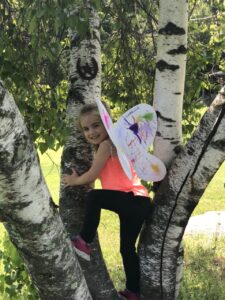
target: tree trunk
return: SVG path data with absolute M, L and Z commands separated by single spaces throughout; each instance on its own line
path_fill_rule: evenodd
M 174 161 L 167 176 L 162 183 L 155 197 L 155 210 L 151 219 L 148 220 L 148 224 L 142 235 L 140 243 L 140 259 L 142 275 L 142 292 L 145 299 L 175 299 L 176 265 L 179 247 L 186 226 L 191 214 L 210 181 L 224 160 L 225 156 L 225 88 L 223 88 L 203 117 L 197 129 L 187 144 L 185 148 Z
M 159 26 L 157 42 L 156 75 L 155 79 L 154 98 L 153 104 L 158 116 L 158 125 L 157 132 L 154 144 L 154 154 L 158 157 L 169 167 L 176 154 L 177 146 L 181 145 L 182 137 L 182 131 L 181 127 L 183 103 L 183 98 L 185 78 L 186 57 L 187 49 L 187 35 L 188 13 L 187 8 L 188 4 L 186 0 L 181 0 L 177 1 L 171 0 L 160 0 L 159 21 Z
M 70 80 L 70 87 L 68 97 L 67 115 L 71 126 L 71 133 L 63 150 L 61 166 L 62 173 L 66 172 L 70 172 L 73 167 L 77 170 L 78 174 L 81 174 L 88 170 L 91 165 L 92 157 L 92 152 L 90 147 L 84 139 L 79 126 L 78 117 L 80 109 L 84 104 L 94 102 L 96 98 L 101 98 L 101 57 L 99 26 L 99 18 L 96 12 L 91 6 L 86 7 L 90 11 L 89 24 L 89 34 L 83 38 L 76 34 L 71 34 Z M 91 262 L 86 262 L 82 259 L 79 260 L 92 295 L 93 299 L 103 300 L 108 299 L 117 299 L 117 294 L 112 283 L 103 259 L 97 236 L 92 245 Z M 91 188 L 89 185 L 65 189 L 61 185 L 60 192 L 60 214 L 68 232 L 71 237 L 79 233 L 84 219 L 85 199 L 86 194 Z
M 10 238 L 15 245 L 25 262 L 32 279 L 38 290 L 41 299 L 51 300 L 52 299 L 68 299 L 85 300 L 92 299 L 89 293 L 87 285 L 72 247 L 58 213 L 53 203 L 40 168 L 38 157 L 25 125 L 12 97 L 8 93 L 0 80 L 0 107 L 1 115 L 0 144 L 0 156 L 1 160 L 0 169 L 0 213 L 4 220 L 4 225 L 8 232 Z
M 154 154 L 162 160 L 166 165 L 168 169 L 177 153 L 179 153 L 182 140 L 182 116 L 186 61 L 187 45 L 188 6 L 187 0 L 176 1 L 168 0 L 161 0 L 159 12 L 159 25 L 157 43 L 156 74 L 155 81 L 153 105 L 157 112 L 158 118 L 158 127 L 156 137 L 154 143 Z M 183 245 L 180 243 L 180 249 L 176 264 L 177 272 L 176 286 L 175 288 L 178 294 L 183 268 Z

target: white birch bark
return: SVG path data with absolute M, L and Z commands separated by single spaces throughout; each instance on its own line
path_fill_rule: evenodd
M 95 99 L 101 97 L 101 55 L 99 25 L 99 18 L 97 13 L 89 4 L 87 0 L 87 8 L 90 12 L 89 27 L 90 25 L 90 35 L 83 38 L 79 37 L 78 33 L 71 32 L 70 71 L 69 77 L 70 81 L 70 87 L 68 95 L 67 115 L 71 126 L 71 133 L 63 150 L 61 166 L 62 173 L 69 172 L 74 167 L 80 175 L 89 169 L 91 165 L 92 157 L 92 152 L 90 146 L 85 141 L 78 122 L 79 112 L 82 106 L 89 103 L 95 102 Z M 97 237 L 92 244 L 91 262 L 86 262 L 80 258 L 79 260 L 93 298 L 98 300 L 111 299 L 117 299 L 117 295 L 105 265 Z M 79 234 L 84 218 L 85 202 L 86 193 L 91 189 L 89 185 L 85 186 L 64 189 L 61 185 L 60 194 L 60 214 L 67 230 L 71 237 L 75 235 Z
M 225 88 L 223 88 L 203 117 L 197 129 L 182 152 L 178 156 L 174 161 L 165 180 L 162 183 L 155 197 L 156 206 L 153 216 L 149 219 L 149 223 L 143 234 L 140 243 L 140 252 L 142 276 L 142 292 L 145 299 L 175 299 L 176 293 L 176 265 L 180 243 L 182 239 L 184 231 L 191 214 L 205 190 L 208 184 L 218 169 L 225 159 Z
M 155 79 L 154 96 L 153 104 L 158 116 L 158 127 L 154 145 L 154 154 L 158 157 L 169 167 L 176 154 L 177 146 L 181 145 L 182 137 L 182 132 L 181 128 L 183 101 L 186 62 L 187 42 L 188 7 L 187 0 L 180 0 L 176 1 L 172 0 L 160 0 L 159 19 L 159 27 L 157 41 L 156 75 Z
M 41 171 L 37 154 L 20 114 L 11 95 L 9 95 L 0 80 L 0 117 L 1 121 L 0 134 L 0 156 L 1 160 L 0 169 L 0 211 L 10 238 L 12 240 L 25 262 L 32 279 L 38 290 L 40 299 L 74 299 L 78 300 L 83 299 L 92 299 L 90 295 L 83 275 L 78 262 L 73 248 L 56 209 L 53 204 L 52 200 Z

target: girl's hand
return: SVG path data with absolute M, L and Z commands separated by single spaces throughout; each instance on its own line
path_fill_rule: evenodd
M 64 187 L 71 186 L 75 185 L 76 179 L 78 176 L 78 175 L 75 169 L 73 167 L 72 169 L 72 173 L 71 175 L 65 174 L 62 175 L 62 183 L 66 186 Z

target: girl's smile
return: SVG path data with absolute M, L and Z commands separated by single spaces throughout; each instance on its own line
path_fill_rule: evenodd
M 85 114 L 81 117 L 80 122 L 81 126 L 85 136 L 86 140 L 92 144 L 97 145 L 101 143 L 103 141 L 108 138 L 108 135 L 106 130 L 101 120 L 99 115 L 97 115 L 93 112 Z

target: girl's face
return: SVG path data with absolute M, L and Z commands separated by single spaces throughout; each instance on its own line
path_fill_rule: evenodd
M 91 144 L 98 145 L 103 141 L 108 138 L 108 135 L 106 130 L 101 120 L 99 115 L 98 115 L 93 111 L 94 112 L 87 113 L 82 116 L 81 115 L 80 121 L 81 127 L 84 133 L 84 135 L 87 141 L 91 143 Z

